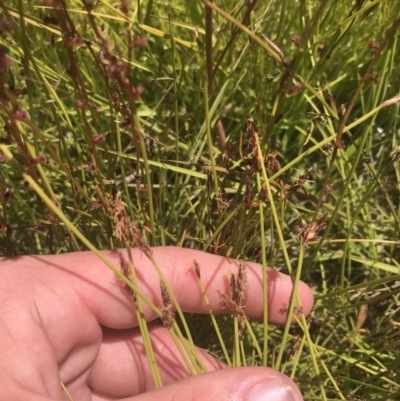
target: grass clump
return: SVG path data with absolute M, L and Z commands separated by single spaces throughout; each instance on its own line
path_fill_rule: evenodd
M 282 307 L 299 318 L 299 327 L 274 328 L 241 322 L 240 313 L 235 314 L 235 344 L 230 344 L 231 325 L 225 318 L 213 317 L 219 334 L 204 345 L 231 364 L 264 364 L 282 370 L 298 383 L 306 398 L 332 400 L 399 399 L 400 387 L 396 374 L 399 369 L 399 230 L 399 83 L 400 69 L 399 48 L 400 2 L 380 1 L 226 1 L 114 2 L 45 0 L 41 4 L 20 0 L 0 1 L 0 98 L 2 119 L 0 169 L 1 222 L 0 253 L 9 256 L 30 253 L 57 253 L 80 250 L 140 246 L 149 256 L 148 245 L 178 245 L 245 260 L 253 260 L 291 274 L 296 286 L 300 278 L 314 287 L 317 306 L 308 321 L 292 303 Z M 201 334 L 211 330 L 208 321 L 188 316 L 194 342 L 202 343 Z M 234 295 L 221 294 L 226 304 L 233 302 Z M 236 347 L 233 362 L 227 349 Z

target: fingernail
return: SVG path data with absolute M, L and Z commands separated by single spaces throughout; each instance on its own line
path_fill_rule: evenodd
M 247 401 L 303 401 L 300 391 L 296 388 L 294 388 L 286 382 L 277 377 L 273 380 L 266 382 L 258 383 L 252 386 L 249 390 L 247 394 Z

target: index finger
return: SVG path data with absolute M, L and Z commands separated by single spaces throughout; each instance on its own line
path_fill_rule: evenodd
M 239 265 L 238 261 L 199 251 L 175 247 L 158 247 L 152 249 L 154 258 L 162 270 L 183 312 L 200 313 L 208 313 L 208 308 L 206 304 L 195 273 L 192 267 L 195 259 L 201 270 L 201 279 L 204 284 L 211 307 L 214 313 L 230 313 L 229 309 L 222 309 L 218 292 L 229 295 L 229 271 L 236 272 Z M 121 287 L 119 280 L 91 253 L 70 254 L 71 258 L 80 259 L 93 273 L 92 278 L 99 277 L 96 283 L 107 287 L 110 292 L 99 291 L 98 286 L 86 287 L 80 294 L 95 313 L 100 323 L 108 327 L 117 328 L 131 327 L 137 325 L 136 317 L 130 296 Z M 286 320 L 286 314 L 282 312 L 289 303 L 293 286 L 290 276 L 268 268 L 268 283 L 267 287 L 268 299 L 268 315 L 271 324 L 284 324 Z M 160 278 L 151 261 L 139 249 L 133 249 L 132 254 L 138 280 L 138 285 L 142 293 L 148 297 L 155 306 L 163 307 L 160 286 Z M 262 266 L 252 262 L 245 262 L 247 274 L 247 290 L 244 301 L 245 313 L 250 319 L 261 320 L 263 315 L 263 299 Z M 301 301 L 303 313 L 307 315 L 311 311 L 313 304 L 313 295 L 311 290 L 305 283 L 299 282 L 298 293 Z M 159 316 L 147 305 L 143 304 L 146 320 L 151 321 Z M 105 255 L 118 266 L 120 256 L 114 252 L 107 251 Z M 127 260 L 126 251 L 121 251 L 122 258 Z

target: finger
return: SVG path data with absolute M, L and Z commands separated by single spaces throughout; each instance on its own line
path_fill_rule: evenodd
M 197 313 L 208 313 L 208 309 L 201 291 L 193 265 L 195 259 L 199 264 L 201 278 L 214 313 L 230 313 L 230 309 L 221 309 L 219 292 L 230 295 L 228 271 L 236 272 L 239 265 L 237 261 L 199 251 L 173 247 L 161 247 L 153 249 L 153 256 L 162 270 L 175 295 L 182 310 L 186 312 Z M 269 322 L 273 324 L 285 324 L 287 315 L 281 311 L 289 305 L 293 285 L 290 277 L 269 268 L 267 289 L 268 297 L 268 312 Z M 244 311 L 250 319 L 261 320 L 263 315 L 263 288 L 262 269 L 261 265 L 250 262 L 245 262 L 247 273 L 247 288 Z M 141 291 L 158 307 L 162 307 L 161 293 L 159 289 L 160 278 L 151 261 L 138 250 L 133 250 L 133 256 Z M 86 300 L 97 308 L 99 318 L 102 324 L 111 327 L 118 328 L 121 323 L 114 320 L 122 317 L 121 310 L 117 313 L 115 309 L 116 305 L 108 300 L 103 300 L 101 309 L 98 306 L 99 298 L 89 292 L 90 299 Z M 303 309 L 303 313 L 307 315 L 311 311 L 313 304 L 313 295 L 311 290 L 305 283 L 299 282 L 298 292 Z M 148 321 L 155 319 L 157 315 L 150 307 L 145 305 L 145 316 Z M 107 253 L 108 257 L 118 263 L 115 259 L 118 255 Z M 135 316 L 132 316 L 133 324 L 136 324 Z M 123 250 L 122 255 L 126 259 L 126 254 Z M 93 261 L 96 265 L 100 263 Z
M 103 333 L 103 341 L 89 378 L 88 383 L 93 393 L 99 396 L 120 399 L 155 389 L 152 374 L 141 334 L 138 328 L 123 330 L 105 329 Z M 150 336 L 155 358 L 162 382 L 165 386 L 192 376 L 189 371 L 173 340 L 169 331 L 165 328 L 153 323 L 149 325 Z M 202 350 L 197 349 L 197 354 L 201 359 L 208 371 L 222 369 L 226 367 L 223 363 Z
M 302 401 L 303 398 L 299 390 L 292 381 L 281 373 L 268 368 L 258 367 L 241 367 L 243 368 L 226 369 L 192 377 L 157 390 L 141 394 L 137 396 L 125 399 L 125 401 L 152 401 L 156 400 L 171 401 L 187 401 L 188 399 L 193 401 L 216 400 L 259 401 Z M 110 399 L 99 395 L 93 395 L 93 401 L 104 401 Z
M 54 328 L 68 324 L 74 329 L 77 325 L 73 322 L 85 312 L 92 312 L 99 323 L 110 328 L 129 328 L 137 325 L 137 320 L 130 295 L 125 291 L 121 282 L 107 266 L 93 252 L 79 252 L 60 255 L 23 257 L 6 261 L 23 298 L 29 303 L 34 299 L 42 320 L 48 318 Z M 229 309 L 221 309 L 218 291 L 229 295 L 229 284 L 228 271 L 236 271 L 238 266 L 236 261 L 198 251 L 175 247 L 153 248 L 153 256 L 162 270 L 183 311 L 198 313 L 209 313 L 193 267 L 193 261 L 196 260 L 200 266 L 201 278 L 214 313 L 230 313 Z M 289 276 L 270 269 L 268 273 L 268 312 L 270 324 L 284 324 L 287 317 L 279 311 L 289 303 L 293 284 Z M 159 275 L 151 262 L 139 249 L 133 249 L 132 253 L 141 291 L 158 307 L 162 307 Z M 247 290 L 245 302 L 245 313 L 250 318 L 260 320 L 263 314 L 263 298 L 262 269 L 259 264 L 246 262 L 247 278 Z M 313 304 L 312 290 L 304 283 L 300 282 L 298 292 L 305 314 L 309 314 Z M 105 251 L 104 255 L 116 266 L 120 266 L 120 255 L 115 251 Z M 146 319 L 150 321 L 159 316 L 145 303 L 144 310 Z M 123 258 L 127 259 L 126 251 L 122 251 Z M 18 265 L 18 273 L 14 270 Z M 51 288 L 57 288 L 56 293 Z

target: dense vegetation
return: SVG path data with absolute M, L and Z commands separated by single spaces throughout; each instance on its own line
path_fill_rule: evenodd
M 316 291 L 316 305 L 310 320 L 298 313 L 300 326 L 279 328 L 257 325 L 247 326 L 242 340 L 233 333 L 231 319 L 217 318 L 229 355 L 233 345 L 236 354 L 231 364 L 267 364 L 285 372 L 297 382 L 307 400 L 383 400 L 400 399 L 399 369 L 400 363 L 400 266 L 399 262 L 400 210 L 399 44 L 400 2 L 387 0 L 207 1 L 184 0 L 131 2 L 45 0 L 41 3 L 21 0 L 0 1 L 0 102 L 1 106 L 0 157 L 1 234 L 0 252 L 3 256 L 136 246 L 147 252 L 147 245 L 178 245 L 245 260 L 253 260 L 291 274 L 295 283 L 302 278 Z M 195 341 L 226 359 L 208 317 L 186 316 Z M 290 315 L 297 312 L 292 302 L 287 308 Z M 241 318 L 238 313 L 234 320 L 235 331 Z M 207 332 L 208 342 L 201 342 Z

